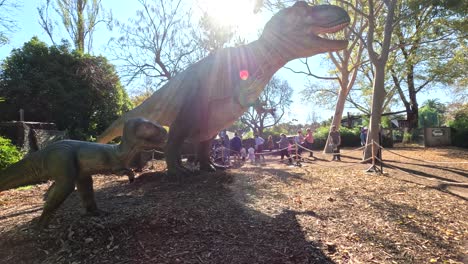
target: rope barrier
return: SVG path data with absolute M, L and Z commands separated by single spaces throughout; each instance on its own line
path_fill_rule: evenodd
M 363 150 L 366 147 L 370 145 L 372 145 L 372 143 L 370 143 L 365 146 L 362 146 L 358 148 L 350 150 L 343 152 L 340 151 L 340 153 L 326 153 L 324 154 L 331 155 L 346 155 L 347 153 L 351 153 L 359 150 Z M 296 146 L 310 152 L 318 152 L 320 151 L 315 151 L 307 148 L 299 144 L 295 143 Z
M 446 164 L 467 164 L 468 162 L 446 162 L 428 161 L 406 156 L 387 149 L 372 141 L 372 142 L 358 148 L 339 153 L 324 153 L 330 155 L 343 155 L 364 149 L 375 144 L 378 149 L 388 151 L 388 152 L 400 157 L 425 163 Z M 383 159 L 374 153 L 373 156 L 355 163 L 344 165 L 328 165 L 318 162 L 314 164 L 318 167 L 333 168 L 347 168 L 361 165 L 370 161 L 373 161 L 373 167 L 375 167 L 375 160 L 383 164 Z M 436 182 L 438 182 L 440 186 L 447 185 L 464 186 L 468 186 L 468 183 L 445 181 L 428 178 L 405 171 L 393 165 L 388 164 L 388 161 L 385 165 L 396 170 L 415 177 Z M 300 161 L 302 160 L 316 161 L 316 158 L 312 159 L 308 157 L 300 157 L 299 148 L 309 152 L 323 153 L 322 152 L 311 150 L 295 142 L 293 146 L 296 148 L 290 154 L 294 156 L 289 158 L 290 159 L 296 158 L 297 163 L 294 165 L 301 166 Z M 261 155 L 273 155 L 290 148 L 290 146 L 281 149 L 277 149 L 266 152 L 255 153 L 256 156 Z M 228 156 L 232 153 L 241 153 L 241 152 L 225 147 L 221 151 L 221 158 L 224 162 L 225 152 L 229 153 Z M 212 161 L 215 165 L 226 169 L 230 167 L 223 164 L 216 163 L 214 155 Z M 165 153 L 154 149 L 152 151 L 152 161 L 154 160 L 154 153 L 164 154 Z M 195 156 L 195 154 L 185 154 L 182 156 Z M 153 161 L 151 166 L 154 168 Z M 227 158 L 228 162 L 229 158 Z
M 468 186 L 468 183 L 459 182 L 455 182 L 439 180 L 425 177 L 414 174 L 403 170 L 395 166 L 389 164 L 385 164 L 390 168 L 392 168 L 399 171 L 411 176 L 435 182 L 438 182 L 440 186 L 441 185 L 445 185 L 464 186 Z
M 154 149 L 150 149 L 152 150 L 145 150 L 141 152 L 150 152 L 154 153 L 165 154 L 163 153 L 165 152 Z
M 449 162 L 439 161 L 441 162 L 434 161 L 430 161 L 413 158 L 399 154 L 393 151 L 391 151 L 387 149 L 380 146 L 379 146 L 380 148 L 393 154 L 398 156 L 412 160 L 428 163 L 441 164 L 468 164 L 468 162 Z M 376 144 L 378 145 L 377 142 Z
M 316 163 L 314 164 L 319 167 L 334 168 L 338 168 L 351 167 L 361 165 L 371 160 L 373 158 L 368 158 L 368 159 L 357 162 L 352 164 L 344 165 L 328 165 Z

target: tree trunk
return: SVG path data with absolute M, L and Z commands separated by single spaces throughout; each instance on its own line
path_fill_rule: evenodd
M 417 92 L 415 87 L 414 78 L 414 67 L 411 65 L 407 67 L 408 74 L 407 77 L 407 81 L 409 97 L 409 101 L 410 111 L 407 115 L 408 127 L 408 132 L 412 132 L 414 129 L 418 127 L 418 113 Z
M 379 136 L 381 120 L 382 112 L 382 107 L 383 103 L 386 93 L 384 84 L 385 78 L 385 63 L 380 62 L 380 63 L 375 64 L 375 73 L 372 102 L 372 107 L 367 139 L 368 144 L 372 142 L 379 143 Z M 374 153 L 377 153 L 378 150 L 376 144 L 371 145 L 366 147 L 365 151 L 364 160 L 372 157 L 372 146 L 374 149 Z
M 334 116 L 332 121 L 332 125 L 336 126 L 337 131 L 340 127 L 345 104 L 347 95 L 348 95 L 348 92 L 346 88 L 342 88 L 339 93 L 338 98 L 335 109 Z M 332 153 L 332 149 L 329 146 L 329 137 L 327 137 L 326 143 L 324 149 L 324 153 Z
M 85 22 L 84 13 L 86 2 L 87 1 L 79 0 L 77 2 L 77 32 L 75 38 L 75 42 L 76 48 L 80 51 L 84 53 L 85 31 Z

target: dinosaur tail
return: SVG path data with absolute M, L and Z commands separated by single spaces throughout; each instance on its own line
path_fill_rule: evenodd
M 96 141 L 98 143 L 103 143 L 103 144 L 107 143 L 111 141 L 115 138 L 122 135 L 123 131 L 124 124 L 126 119 L 125 120 L 125 116 L 126 115 L 122 116 L 116 120 L 99 136 L 98 137 Z
M 0 191 L 2 191 L 26 185 L 34 184 L 39 183 L 45 180 L 37 174 L 36 170 L 32 169 L 30 161 L 28 158 L 26 158 L 14 164 L 13 164 L 0 172 Z
M 107 143 L 111 141 L 117 137 L 122 135 L 125 122 L 132 118 L 141 117 L 155 121 L 151 117 L 151 113 L 153 109 L 152 105 L 154 100 L 148 100 L 154 97 L 154 95 L 135 108 L 124 114 L 116 120 L 99 136 L 97 138 L 96 143 Z
M 172 123 L 180 108 L 185 102 L 185 97 L 177 94 L 179 90 L 177 89 L 172 89 L 166 85 L 157 91 L 138 106 L 123 115 L 112 123 L 97 139 L 97 143 L 107 143 L 111 141 L 115 138 L 122 135 L 125 122 L 130 119 L 138 117 L 144 118 L 151 121 L 155 121 L 162 125 L 168 126 Z M 173 88 L 176 88 L 180 86 L 183 79 L 175 77 L 171 81 Z

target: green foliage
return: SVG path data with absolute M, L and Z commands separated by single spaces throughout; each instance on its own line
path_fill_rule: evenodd
M 439 116 L 436 109 L 425 106 L 426 107 L 422 107 L 419 111 L 419 127 L 438 127 L 439 125 Z
M 25 117 L 27 121 L 55 122 L 60 130 L 67 130 L 71 138 L 83 140 L 92 139 L 98 135 L 114 120 L 124 112 L 131 108 L 131 104 L 121 84 L 113 66 L 109 64 L 104 57 L 97 57 L 70 51 L 69 46 L 65 43 L 59 46 L 46 47 L 48 46 L 34 37 L 21 48 L 13 50 L 3 63 L 0 73 L 0 92 L 6 101 L 0 104 L 1 120 L 16 120 L 19 109 L 23 108 L 25 112 Z
M 390 116 L 382 116 L 381 121 L 382 128 L 391 128 L 391 120 Z
M 5 168 L 14 163 L 18 162 L 23 156 L 23 154 L 12 144 L 10 140 L 2 137 L 0 137 L 0 170 L 1 170 Z
M 27 186 L 22 186 L 18 188 L 15 189 L 18 191 L 24 191 L 32 189 L 34 186 L 35 185 L 25 185 Z
M 360 131 L 359 127 L 353 128 L 340 127 L 339 131 L 341 136 L 341 147 L 356 147 L 360 146 Z M 323 126 L 316 129 L 314 135 L 314 143 L 313 145 L 315 149 L 324 149 L 329 133 L 329 126 Z
M 248 127 L 256 133 L 263 134 L 265 129 L 276 125 L 281 121 L 292 102 L 291 98 L 293 91 L 292 87 L 286 81 L 276 77 L 273 77 L 262 92 L 257 100 L 240 118 L 240 122 L 242 122 L 244 126 Z
M 403 143 L 408 143 L 412 142 L 412 137 L 413 139 L 412 133 L 406 132 L 404 132 L 403 137 Z
M 352 128 L 341 127 L 339 130 L 340 134 L 341 134 L 342 144 L 343 147 L 356 147 L 360 146 L 360 130 L 358 127 Z
M 328 137 L 329 131 L 329 126 L 324 126 L 317 128 L 313 134 L 314 136 L 314 145 L 313 143 L 314 148 L 317 148 L 322 149 L 325 147 L 326 141 Z
M 278 137 L 279 139 L 279 135 L 283 133 L 287 135 L 289 134 L 288 130 L 283 126 L 273 126 L 273 127 L 266 129 L 263 134 L 265 138 L 266 138 L 271 135 L 274 137 Z
M 254 138 L 254 133 L 251 131 L 247 131 L 249 132 L 244 133 L 242 137 L 244 139 L 250 138 Z
M 425 101 L 423 105 L 424 106 L 419 109 L 419 127 L 437 127 L 444 123 L 444 115 L 446 111 L 446 106 L 437 99 L 431 99 L 426 101 Z
M 467 141 L 468 135 L 468 104 L 465 104 L 464 107 L 460 108 L 459 110 L 455 112 L 454 116 L 454 120 L 450 121 L 449 123 L 449 127 L 451 127 L 452 143 L 454 146 L 465 147 L 463 148 L 468 148 L 468 139 Z

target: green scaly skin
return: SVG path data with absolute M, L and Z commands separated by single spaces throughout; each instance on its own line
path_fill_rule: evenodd
M 24 185 L 40 183 L 51 179 L 55 183 L 50 187 L 44 207 L 38 223 L 40 229 L 47 226 L 54 212 L 74 190 L 76 186 L 85 209 L 90 214 L 99 214 L 94 196 L 92 174 L 127 174 L 131 182 L 135 178 L 129 164 L 140 151 L 163 147 L 167 138 L 167 132 L 162 126 L 141 118 L 132 118 L 125 123 L 121 144 L 111 145 L 71 140 L 63 140 L 54 143 L 37 152 L 32 153 L 20 161 L 0 172 L 0 191 L 16 188 Z
M 293 6 L 279 11 L 266 25 L 260 38 L 252 43 L 234 48 L 227 48 L 214 52 L 177 75 L 140 105 L 117 120 L 98 138 L 98 142 L 105 143 L 120 135 L 125 121 L 132 117 L 141 116 L 170 127 L 166 152 L 166 159 L 169 175 L 181 176 L 190 175 L 189 171 L 182 166 L 180 160 L 180 149 L 186 139 L 198 145 L 198 154 L 201 170 L 210 171 L 214 170 L 209 158 L 211 140 L 221 130 L 229 126 L 243 114 L 257 99 L 275 72 L 293 59 L 312 56 L 320 53 L 337 51 L 346 48 L 348 44 L 348 40 L 331 40 L 317 36 L 322 33 L 333 33 L 342 29 L 349 23 L 350 19 L 346 11 L 339 7 L 330 5 L 310 6 L 305 2 L 296 2 Z M 248 79 L 240 79 L 240 72 L 248 72 Z

